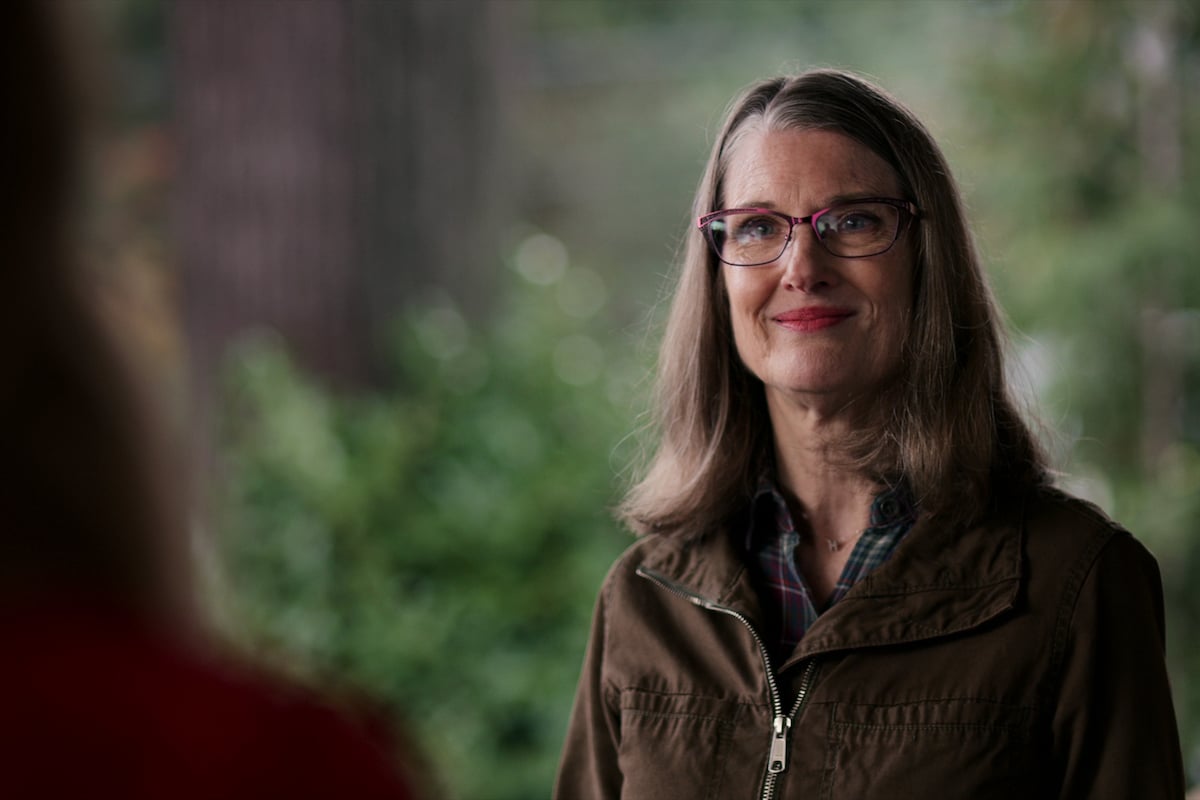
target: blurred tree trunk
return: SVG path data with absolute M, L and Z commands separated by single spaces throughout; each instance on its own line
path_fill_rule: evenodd
M 1183 169 L 1182 95 L 1179 79 L 1177 8 L 1171 3 L 1149 4 L 1131 32 L 1126 55 L 1135 90 L 1135 110 L 1141 178 L 1148 195 L 1159 200 L 1178 199 L 1182 185 Z M 1161 287 L 1151 282 L 1145 291 L 1139 335 L 1142 354 L 1141 460 L 1143 468 L 1152 476 L 1165 452 L 1181 435 L 1183 383 L 1186 345 L 1170 308 L 1179 298 L 1163 296 Z M 1152 269 L 1163 270 L 1169 265 L 1155 264 Z
M 333 385 L 352 388 L 375 384 L 386 377 L 387 325 L 401 309 L 440 287 L 458 304 L 474 311 L 487 307 L 497 260 L 498 189 L 504 182 L 500 91 L 511 84 L 509 52 L 521 3 L 480 0 L 352 0 L 255 0 L 251 2 L 176 0 L 171 9 L 168 36 L 174 59 L 174 122 L 178 153 L 175 214 L 185 330 L 189 339 L 194 407 L 204 429 L 218 390 L 218 370 L 228 345 L 250 329 L 277 330 L 296 362 Z
M 357 83 L 355 133 L 360 156 L 361 206 L 359 238 L 361 264 L 370 287 L 368 298 L 372 317 L 385 324 L 398 307 L 418 304 L 436 289 L 470 312 L 481 313 L 489 307 L 500 250 L 497 237 L 514 204 L 508 194 L 512 185 L 504 118 L 515 96 L 515 39 L 524 5 L 517 0 L 421 0 L 409 2 L 355 1 L 352 28 Z

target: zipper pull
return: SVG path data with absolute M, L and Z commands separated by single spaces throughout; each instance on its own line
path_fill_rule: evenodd
M 783 715 L 774 717 L 774 729 L 768 765 L 768 772 L 772 774 L 783 773 L 787 767 L 788 745 L 788 734 L 792 723 L 791 719 Z

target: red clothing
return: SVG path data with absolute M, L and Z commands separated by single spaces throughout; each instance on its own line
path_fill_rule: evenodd
M 272 798 L 375 798 L 392 800 L 411 797 L 383 749 L 341 715 L 298 690 L 283 687 L 226 666 L 154 634 L 122 614 L 63 604 L 53 607 L 0 609 L 0 709 L 0 798 L 95 797 L 205 799 Z

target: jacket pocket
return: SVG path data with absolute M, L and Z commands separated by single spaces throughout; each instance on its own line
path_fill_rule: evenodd
M 724 798 L 729 795 L 723 784 L 730 746 L 744 707 L 736 701 L 683 694 L 662 693 L 638 689 L 624 689 L 620 695 L 620 741 L 618 760 L 623 779 L 621 800 L 661 800 L 665 797 L 684 797 L 697 800 Z
M 833 800 L 932 798 L 940 800 L 1008 800 L 1037 787 L 1035 747 L 1032 739 L 1033 709 L 975 698 L 941 698 L 909 703 L 883 705 L 836 703 L 831 716 L 823 797 Z

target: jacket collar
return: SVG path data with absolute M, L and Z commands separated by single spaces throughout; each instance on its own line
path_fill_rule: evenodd
M 974 628 L 1014 607 L 1022 578 L 1023 507 L 1017 503 L 1006 512 L 971 528 L 950 528 L 932 520 L 919 520 L 888 562 L 854 586 L 850 592 L 816 621 L 789 662 L 832 651 L 899 644 L 944 636 Z M 744 529 L 713 533 L 691 542 L 662 539 L 649 549 L 639 571 L 648 571 L 695 596 L 736 611 L 753 620 L 761 619 L 758 597 L 744 564 L 741 545 Z

